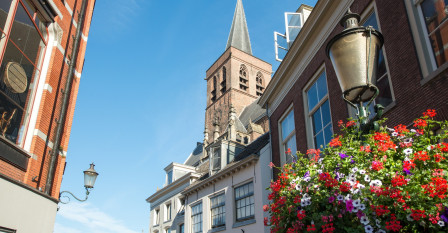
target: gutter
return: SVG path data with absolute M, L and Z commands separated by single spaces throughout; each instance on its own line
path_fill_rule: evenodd
M 69 67 L 68 71 L 68 75 L 65 87 L 63 91 L 63 98 L 62 102 L 61 109 L 57 123 L 56 132 L 53 149 L 51 151 L 49 169 L 46 182 L 45 189 L 46 194 L 50 195 L 53 183 L 54 176 L 57 159 L 59 152 L 59 148 L 61 143 L 65 120 L 66 118 L 71 87 L 72 82 L 74 73 L 75 66 L 77 58 L 79 52 L 80 40 L 82 33 L 82 29 L 84 24 L 86 7 L 87 5 L 87 0 L 82 0 L 81 10 L 79 14 L 77 28 L 74 42 L 74 46 L 72 52 L 72 58 Z

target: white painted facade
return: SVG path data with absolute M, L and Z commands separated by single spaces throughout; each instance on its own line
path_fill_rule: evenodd
M 165 185 L 162 189 L 158 190 L 145 201 L 150 202 L 150 218 L 149 233 L 166 233 L 168 232 L 173 233 L 180 232 L 179 230 L 182 224 L 184 224 L 184 207 L 181 192 L 183 190 L 200 177 L 195 171 L 195 168 L 190 166 L 174 163 L 172 163 L 165 168 L 166 173 L 167 172 Z M 171 181 L 169 179 L 169 172 L 172 172 Z
M 263 205 L 268 203 L 267 199 L 268 193 L 266 189 L 269 185 L 272 178 L 272 171 L 268 165 L 271 160 L 271 150 L 269 143 L 260 150 L 259 155 L 251 155 L 239 161 L 228 164 L 224 169 L 205 179 L 192 185 L 183 192 L 185 196 L 185 233 L 193 233 L 192 220 L 192 207 L 202 202 L 202 232 L 231 232 L 235 233 L 250 232 L 269 232 L 269 228 L 264 226 L 264 217 L 268 217 L 268 214 L 263 212 Z M 236 221 L 235 188 L 253 182 L 254 192 L 254 217 L 248 220 L 240 221 Z M 225 196 L 225 225 L 220 227 L 212 228 L 211 209 L 210 198 L 223 193 Z
M 16 230 L 13 232 L 24 233 L 48 233 L 53 232 L 54 223 L 57 210 L 57 200 L 37 193 L 38 191 L 33 191 L 4 178 L 0 177 L 0 226 Z M 0 232 L 10 232 L 5 229 L 0 228 Z

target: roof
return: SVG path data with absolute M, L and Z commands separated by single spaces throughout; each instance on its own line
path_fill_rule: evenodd
M 244 108 L 239 117 L 239 118 L 244 126 L 247 128 L 251 120 L 252 121 L 256 121 L 266 114 L 266 110 L 261 107 L 258 103 L 258 100 L 255 100 L 249 105 Z
M 242 160 L 247 157 L 251 155 L 255 154 L 259 155 L 260 150 L 269 143 L 270 138 L 269 136 L 269 132 L 264 134 L 258 138 L 250 144 L 242 151 L 235 157 L 234 161 L 238 161 Z
M 247 24 L 243 7 L 242 0 L 237 0 L 234 16 L 229 36 L 226 48 L 226 51 L 229 47 L 233 47 L 251 55 L 252 55 L 251 45 L 249 35 Z
M 194 166 L 199 161 L 202 156 L 203 152 L 203 144 L 199 142 L 198 141 L 197 145 L 193 151 L 184 163 L 185 165 Z

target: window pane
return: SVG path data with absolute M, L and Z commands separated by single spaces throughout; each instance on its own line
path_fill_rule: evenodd
M 3 31 L 8 14 L 11 4 L 12 0 L 4 0 L 0 1 L 0 30 L 2 30 Z M 0 38 L 4 37 L 3 36 L 3 34 L 2 34 Z
M 325 126 L 331 122 L 331 115 L 330 110 L 329 101 L 325 101 L 321 107 L 322 117 L 323 126 Z
M 286 142 L 284 150 L 287 151 L 289 148 L 291 151 L 291 155 L 286 155 L 286 162 L 288 163 L 292 162 L 292 159 L 295 158 L 296 158 L 297 147 L 296 144 L 296 136 L 294 135 Z
M 379 51 L 379 58 L 378 63 L 377 78 L 379 78 L 383 76 L 387 71 L 382 49 L 380 50 Z
M 315 148 L 320 148 L 321 144 L 323 147 L 325 144 L 323 132 L 318 133 L 315 137 Z
M 327 90 L 326 75 L 324 71 L 320 76 L 315 85 L 317 85 L 318 99 L 318 101 L 322 100 L 327 94 Z
M 286 13 L 287 15 L 288 22 L 288 26 L 293 26 L 300 27 L 302 26 L 301 19 L 301 14 L 295 13 Z
M 293 131 L 295 127 L 294 124 L 294 113 L 292 110 L 284 120 L 283 120 L 281 124 L 282 128 L 282 137 L 284 141 L 288 135 Z
M 437 65 L 438 66 L 442 65 L 447 61 L 448 53 L 448 46 L 446 46 L 448 39 L 448 26 L 446 20 L 448 20 L 448 12 L 447 8 L 448 4 L 448 0 L 440 1 L 428 0 L 424 0 L 421 4 L 422 11 L 427 28 L 427 30 L 431 46 L 433 50 Z
M 376 15 L 374 11 L 366 20 L 363 25 L 364 26 L 372 26 L 374 29 L 379 30 L 378 24 L 376 19 Z
M 325 139 L 323 146 L 326 147 L 326 146 L 330 141 L 332 138 L 333 134 L 332 130 L 332 126 L 330 123 L 329 125 L 325 127 L 324 132 L 324 141 Z
M 386 106 L 392 103 L 392 96 L 390 88 L 389 80 L 387 76 L 387 74 L 385 77 L 380 80 L 377 84 L 377 86 L 379 89 L 379 96 L 376 98 L 375 103 L 380 104 L 384 106 Z M 370 113 L 374 114 L 374 112 L 372 112 Z
M 321 108 L 320 108 L 312 115 L 313 123 L 314 135 L 322 130 L 322 123 L 321 112 Z
M 317 105 L 318 101 L 317 88 L 315 83 L 308 91 L 307 93 L 308 103 L 309 111 L 310 111 Z

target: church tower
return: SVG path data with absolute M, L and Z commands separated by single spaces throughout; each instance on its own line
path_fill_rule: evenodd
M 271 78 L 272 65 L 252 55 L 251 45 L 242 0 L 237 0 L 235 11 L 231 28 L 225 51 L 206 72 L 207 90 L 207 103 L 205 119 L 205 135 L 208 135 L 204 141 L 205 144 L 210 144 L 225 131 L 229 121 L 229 115 L 231 108 L 236 112 L 236 116 L 239 116 L 244 108 L 254 102 L 264 91 Z

